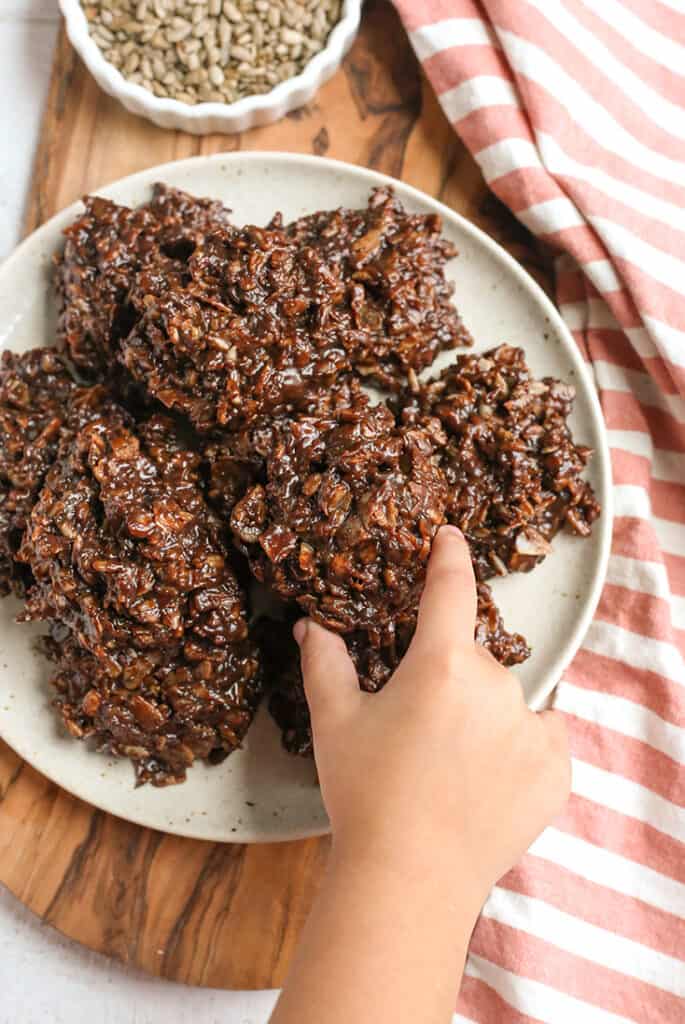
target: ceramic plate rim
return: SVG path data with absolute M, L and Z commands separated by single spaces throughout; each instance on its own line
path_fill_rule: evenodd
M 415 200 L 432 205 L 445 221 L 454 221 L 458 230 L 470 236 L 511 274 L 546 316 L 570 359 L 589 406 L 594 434 L 600 441 L 593 458 L 599 482 L 598 497 L 602 505 L 602 515 L 594 526 L 599 536 L 598 553 L 591 583 L 577 622 L 529 701 L 531 707 L 538 708 L 544 705 L 578 649 L 594 615 L 605 579 L 610 551 L 613 517 L 611 468 L 608 441 L 596 387 L 571 333 L 554 304 L 535 280 L 501 245 L 465 217 L 423 191 L 403 181 L 373 169 L 330 158 L 290 152 L 257 150 L 202 155 L 164 163 L 125 176 L 93 190 L 93 194 L 108 195 L 112 190 L 162 180 L 169 170 L 179 171 L 199 165 L 273 161 L 279 164 L 316 166 L 363 180 L 371 187 L 384 184 L 391 185 Z M 0 265 L 2 276 L 32 248 L 39 247 L 42 239 L 68 223 L 83 206 L 78 200 L 54 215 L 25 238 Z M 143 815 L 123 815 L 109 810 L 105 791 L 102 800 L 95 800 L 74 785 L 66 786 L 42 768 L 35 768 L 38 772 L 60 787 L 91 806 L 138 825 L 163 831 Z M 329 832 L 327 826 L 293 829 L 287 834 L 262 830 L 259 836 L 251 839 L 233 838 L 229 842 L 241 843 L 290 841 L 324 835 Z M 207 841 L 220 841 L 213 830 L 202 836 L 197 831 L 185 832 L 181 826 L 167 833 Z M 0 736 L 21 758 L 34 767 L 29 756 L 0 732 Z

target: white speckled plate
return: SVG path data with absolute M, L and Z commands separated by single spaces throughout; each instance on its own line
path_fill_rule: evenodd
M 594 612 L 605 572 L 611 531 L 609 454 L 594 385 L 562 320 L 538 286 L 504 250 L 464 219 L 427 196 L 397 181 L 396 192 L 411 210 L 441 213 L 445 232 L 461 252 L 448 268 L 456 284 L 455 299 L 481 350 L 504 341 L 524 347 L 534 374 L 555 376 L 575 384 L 578 394 L 572 425 L 577 440 L 595 448 L 589 475 L 605 511 L 588 542 L 564 534 L 555 541 L 553 554 L 530 575 L 518 574 L 494 583 L 493 589 L 508 627 L 522 632 L 533 646 L 532 658 L 517 671 L 528 700 L 534 707 L 544 702 L 578 647 Z M 160 790 L 150 786 L 134 789 L 131 765 L 93 752 L 62 733 L 49 706 L 48 665 L 33 647 L 32 637 L 40 630 L 14 624 L 18 603 L 11 599 L 0 603 L 0 735 L 18 754 L 59 785 L 99 808 L 154 829 L 217 841 L 267 841 L 291 839 L 326 832 L 327 824 L 312 764 L 282 752 L 277 729 L 262 709 L 243 749 L 217 767 L 195 766 L 184 785 Z M 150 187 L 158 179 L 200 195 L 218 197 L 233 209 L 235 222 L 265 223 L 277 207 L 288 219 L 323 208 L 364 205 L 370 189 L 392 179 L 358 167 L 319 158 L 285 154 L 238 153 L 183 160 L 134 175 L 99 191 L 119 202 L 134 205 L 148 198 Z M 54 305 L 50 284 L 51 257 L 60 244 L 61 231 L 79 211 L 78 203 L 59 214 L 28 238 L 0 270 L 0 345 L 19 350 L 53 342 Z M 454 356 L 443 354 L 439 366 Z

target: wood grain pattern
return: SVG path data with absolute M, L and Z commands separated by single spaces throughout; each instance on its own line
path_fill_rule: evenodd
M 190 841 L 153 832 L 96 811 L 48 782 L 0 742 L 0 880 L 44 921 L 87 946 L 158 975 L 186 983 L 228 988 L 266 988 L 280 985 L 325 867 L 328 840 L 245 847 Z M 159 129 L 131 115 L 98 89 L 60 33 L 25 223 L 27 233 L 87 191 L 140 169 L 188 156 L 240 149 L 286 150 L 328 155 L 395 175 L 437 197 L 468 217 L 509 249 L 545 287 L 549 286 L 548 268 L 527 233 L 488 191 L 475 163 L 453 133 L 423 77 L 392 6 L 381 0 L 368 0 L 359 37 L 340 72 L 324 86 L 312 104 L 276 124 L 237 135 L 196 137 Z

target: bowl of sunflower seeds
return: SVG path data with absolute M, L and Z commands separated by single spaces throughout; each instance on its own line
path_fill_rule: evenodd
M 119 100 L 130 111 L 166 128 L 184 130 L 196 134 L 237 132 L 275 121 L 306 103 L 337 68 L 351 46 L 359 25 L 362 0 L 59 0 L 70 41 L 102 89 Z

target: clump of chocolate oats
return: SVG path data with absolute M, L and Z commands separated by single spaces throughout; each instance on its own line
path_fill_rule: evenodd
M 3 351 L 0 369 L 0 594 L 14 593 L 21 597 L 32 580 L 30 572 L 16 558 L 30 514 L 48 472 L 56 459 L 61 441 L 113 404 L 107 389 L 100 386 L 81 387 L 75 382 L 63 357 L 54 348 L 38 348 L 19 354 Z
M 385 405 L 373 405 L 359 392 L 350 406 L 329 416 L 303 416 L 279 422 L 271 451 L 266 458 L 264 482 L 253 485 L 235 507 L 229 523 L 241 550 L 247 555 L 253 574 L 285 599 L 296 600 L 301 609 L 328 628 L 345 633 L 364 628 L 383 634 L 390 621 L 415 603 L 422 584 L 432 539 L 443 518 L 448 495 L 433 436 L 422 428 L 397 429 L 392 415 Z
M 249 487 L 266 479 L 266 462 L 274 447 L 279 432 L 286 428 L 292 416 L 275 416 L 263 414 L 254 418 L 246 425 L 230 431 L 218 431 L 204 439 L 202 449 L 207 478 L 207 497 L 211 505 L 228 521 L 236 504 L 244 495 Z M 341 413 L 360 400 L 361 390 L 356 381 L 341 380 L 335 387 L 313 389 L 304 393 L 296 405 L 295 415 L 302 416 L 331 417 Z
M 313 248 L 328 265 L 337 269 L 344 283 L 344 294 L 331 313 L 328 332 L 339 338 L 357 374 L 367 383 L 392 391 L 408 380 L 414 386 L 419 372 L 431 364 L 439 352 L 474 343 L 452 301 L 454 286 L 445 276 L 445 265 L 458 254 L 456 248 L 442 236 L 442 223 L 439 215 L 409 213 L 388 187 L 374 189 L 365 209 L 340 209 L 307 215 L 288 225 L 285 232 L 300 246 Z
M 513 571 L 529 571 L 551 551 L 551 540 L 565 524 L 579 536 L 588 536 L 600 510 L 592 489 L 582 475 L 593 450 L 574 442 L 567 423 L 575 395 L 573 386 L 550 378 L 533 379 L 522 349 L 504 345 L 484 353 L 459 356 L 441 375 L 406 397 L 403 413 L 405 423 L 421 422 L 423 417 L 438 418 L 448 438 L 440 460 L 450 488 L 447 518 L 461 529 L 469 543 L 478 577 L 483 580 Z
M 193 758 L 228 753 L 240 744 L 258 700 L 261 678 L 258 651 L 249 638 L 245 602 L 223 542 L 221 524 L 205 504 L 199 485 L 199 456 L 178 441 L 172 423 L 157 418 L 136 429 L 118 411 L 93 419 L 73 437 L 66 438 L 31 513 L 18 558 L 29 566 L 35 582 L 28 594 L 23 618 L 46 620 L 54 625 L 51 652 L 57 663 L 58 706 L 73 735 L 94 735 L 100 744 L 135 761 L 140 780 L 161 784 L 182 779 Z
M 56 260 L 56 287 L 58 299 L 57 345 L 66 352 L 79 371 L 91 378 L 107 376 L 117 355 L 119 341 L 129 330 L 132 322 L 127 300 L 135 275 L 146 267 L 156 274 L 159 287 L 179 284 L 187 277 L 186 264 L 194 249 L 207 231 L 228 223 L 229 212 L 217 201 L 196 198 L 162 184 L 156 184 L 150 202 L 134 209 L 118 205 L 103 197 L 93 196 L 85 198 L 85 211 L 66 231 L 65 249 Z
M 248 424 L 259 415 L 280 415 L 302 406 L 313 389 L 330 388 L 338 378 L 351 374 L 351 365 L 339 340 L 326 330 L 326 323 L 344 286 L 338 275 L 311 250 L 302 250 L 280 230 L 250 226 L 212 234 L 189 259 L 190 279 L 186 285 L 170 289 L 156 269 L 139 275 L 129 295 L 136 322 L 121 343 L 121 359 L 130 374 L 165 406 L 187 416 L 199 432 Z

